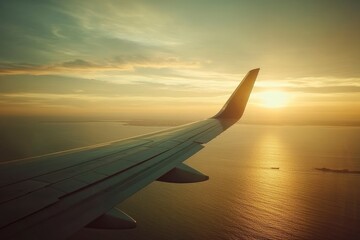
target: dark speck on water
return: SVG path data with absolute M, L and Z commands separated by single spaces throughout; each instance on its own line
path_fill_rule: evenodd
M 359 174 L 360 174 L 360 171 L 357 171 L 345 169 L 337 169 L 321 168 L 314 168 L 317 170 L 325 172 L 341 173 Z

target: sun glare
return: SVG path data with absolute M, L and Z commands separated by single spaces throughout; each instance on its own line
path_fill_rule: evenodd
M 260 97 L 262 106 L 268 108 L 281 108 L 286 106 L 288 102 L 289 99 L 289 95 L 286 93 L 282 91 L 268 91 L 260 93 Z

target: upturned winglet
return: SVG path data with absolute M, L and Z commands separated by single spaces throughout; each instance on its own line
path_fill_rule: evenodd
M 231 122 L 235 122 L 239 120 L 242 116 L 249 98 L 251 92 L 253 88 L 254 83 L 257 77 L 260 68 L 250 70 L 228 100 L 222 108 L 213 118 L 221 120 L 227 120 Z

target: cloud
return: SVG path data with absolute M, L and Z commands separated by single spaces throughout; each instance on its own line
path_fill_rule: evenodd
M 281 90 L 283 90 L 289 92 L 296 92 L 315 93 L 322 93 L 326 94 L 331 93 L 359 93 L 360 91 L 360 86 L 324 86 L 322 87 L 286 87 Z
M 16 75 L 23 74 L 36 75 L 59 74 L 69 74 L 74 73 L 78 74 L 84 72 L 119 71 L 132 71 L 137 68 L 188 68 L 199 68 L 200 63 L 193 61 L 183 61 L 175 57 L 150 57 L 138 55 L 133 56 L 118 56 L 109 61 L 96 62 L 96 63 L 81 59 L 77 59 L 48 65 L 40 65 L 24 63 L 18 63 L 0 62 L 0 75 Z
M 221 96 L 228 93 L 222 89 L 220 92 L 217 86 L 203 88 L 184 81 L 178 85 L 174 83 L 168 83 L 167 81 L 159 82 L 136 80 L 131 81 L 133 82 L 117 81 L 102 81 L 93 79 L 89 79 L 49 75 L 40 75 L 36 76 L 30 75 L 0 75 L 0 94 L 63 94 L 61 95 L 72 94 L 85 95 L 97 97 L 113 97 L 115 98 L 121 96 L 149 97 L 156 98 L 160 96 L 165 97 L 176 97 L 180 98 L 187 97 L 192 97 L 197 99 L 203 97 L 214 97 Z M 201 96 L 198 93 L 200 88 L 202 92 Z
M 64 62 L 60 65 L 66 68 L 77 68 L 75 69 L 93 68 L 97 66 L 96 64 L 92 63 L 89 62 L 81 59 L 78 59 L 70 61 Z
M 146 56 L 150 58 L 162 58 L 166 57 L 179 58 L 170 48 L 175 40 L 164 40 L 166 33 L 158 28 L 160 20 L 155 13 L 125 2 L 113 2 L 107 1 L 100 4 L 96 2 L 91 3 L 71 2 L 50 2 L 46 2 L 29 4 L 25 2 L 7 2 L 7 4 L 1 4 L 0 13 L 1 18 L 0 31 L 4 33 L 0 39 L 0 61 L 8 63 L 29 63 L 48 67 L 79 59 L 99 65 L 106 65 L 103 59 L 111 59 L 121 56 Z
M 275 89 L 289 92 L 310 93 L 326 94 L 335 93 L 355 93 L 360 92 L 360 78 L 345 78 L 323 77 L 306 77 L 304 78 L 288 78 L 276 80 L 268 80 L 260 81 L 256 82 L 256 86 L 255 91 L 259 92 L 264 91 L 271 89 Z

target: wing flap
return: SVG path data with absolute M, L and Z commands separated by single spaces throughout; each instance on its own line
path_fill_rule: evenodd
M 91 183 L 97 182 L 107 177 L 108 176 L 95 171 L 90 171 L 85 173 L 84 173 L 73 178 L 75 179 L 75 180 L 83 182 L 89 184 L 93 184 Z
M 49 187 L 42 189 L 9 202 L 4 203 L 1 207 L 0 224 L 0 228 L 1 228 L 16 221 L 44 208 L 48 206 L 57 202 L 59 198 L 63 193 Z
M 149 142 L 149 140 L 139 139 L 137 140 L 125 140 L 96 145 L 71 151 L 66 151 L 58 153 L 42 156 L 20 161 L 16 161 L 8 163 L 0 163 L 0 187 L 8 185 L 28 179 L 34 178 L 41 175 L 47 174 L 78 165 L 78 164 L 87 163 L 98 160 L 99 158 L 103 158 L 112 154 L 117 154 L 132 148 L 137 147 Z
M 4 187 L 0 189 L 0 203 L 2 203 L 19 197 L 37 190 L 45 187 L 49 185 L 50 184 L 42 182 L 31 180 L 28 180 L 21 182 L 8 186 Z
M 67 179 L 57 183 L 53 184 L 52 187 L 53 188 L 63 192 L 64 193 L 63 195 L 69 194 L 87 186 L 88 186 L 88 183 L 83 181 L 80 181 L 75 178 L 70 178 L 72 179 Z

